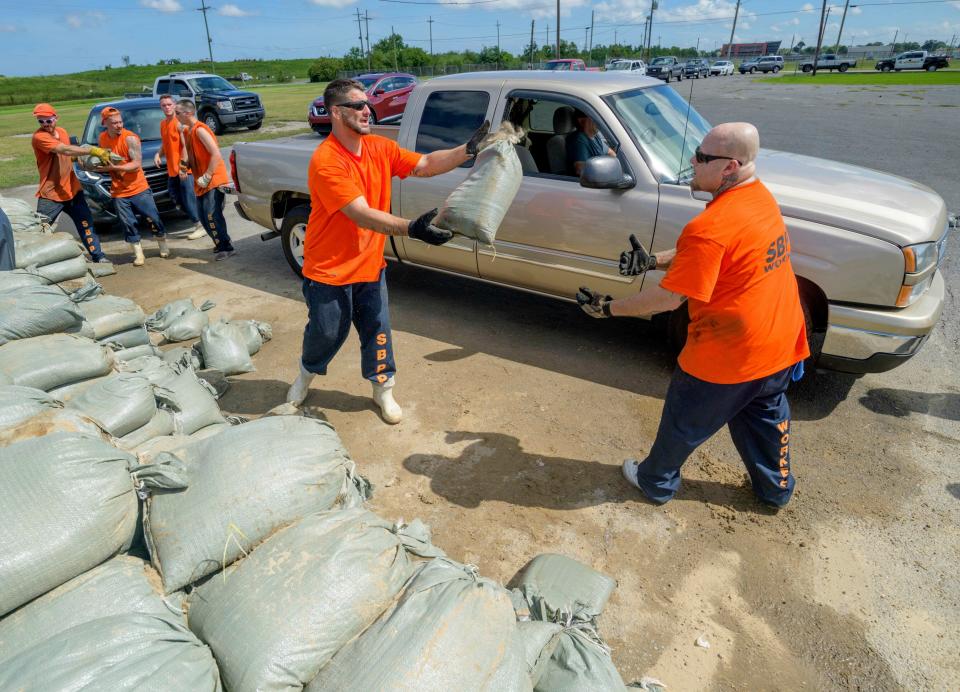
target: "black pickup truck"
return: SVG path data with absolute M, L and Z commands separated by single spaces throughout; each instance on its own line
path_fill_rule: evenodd
M 888 59 L 880 60 L 876 64 L 874 69 L 885 72 L 907 70 L 923 70 L 931 72 L 950 66 L 945 56 L 930 55 L 925 51 L 909 51 Z
M 189 98 L 196 102 L 198 119 L 205 123 L 217 136 L 228 129 L 241 129 L 258 130 L 261 126 L 266 112 L 257 93 L 236 89 L 231 83 L 219 76 L 198 71 L 172 73 L 158 77 L 155 81 L 153 93 L 155 97 L 165 94 Z

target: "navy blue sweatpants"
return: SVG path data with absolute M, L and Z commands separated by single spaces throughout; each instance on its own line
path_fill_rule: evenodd
M 754 492 L 762 502 L 778 506 L 785 506 L 793 493 L 795 481 L 790 471 L 790 414 L 786 391 L 792 376 L 801 363 L 760 379 L 738 384 L 715 384 L 698 379 L 677 368 L 669 386 L 656 439 L 647 458 L 639 465 L 637 479 L 642 491 L 653 501 L 663 503 L 671 499 L 680 487 L 681 479 L 680 469 L 691 453 L 724 425 L 728 426 L 733 441 L 748 471 Z
M 340 286 L 325 284 L 304 277 L 302 289 L 308 308 L 308 322 L 304 331 L 302 358 L 303 367 L 310 372 L 325 376 L 328 366 L 347 338 L 352 323 L 356 327 L 361 345 L 361 365 L 363 378 L 383 384 L 396 372 L 392 348 L 385 270 L 381 270 L 379 281 L 354 283 Z
M 47 217 L 53 226 L 61 212 L 65 212 L 73 222 L 79 237 L 95 262 L 104 256 L 98 235 L 95 230 L 92 214 L 81 189 L 70 201 L 62 202 L 40 197 L 37 203 L 37 213 Z

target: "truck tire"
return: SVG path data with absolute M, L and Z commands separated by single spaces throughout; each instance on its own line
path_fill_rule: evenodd
M 668 73 L 666 76 L 665 83 L 669 83 L 671 78 L 671 75 Z
M 845 73 L 849 68 L 849 65 L 845 64 L 841 64 L 838 68 L 838 69 L 841 73 Z
M 893 68 L 889 65 L 884 65 L 879 69 L 883 72 L 890 72 Z
M 749 74 L 754 74 L 757 72 L 757 68 L 755 67 L 751 67 L 749 71 L 751 73 Z
M 802 72 L 807 73 L 813 72 L 812 71 L 812 65 L 806 65 L 806 64 L 802 66 Z
M 298 277 L 302 277 L 303 256 L 306 228 L 310 213 L 310 208 L 308 204 L 300 204 L 288 210 L 283 220 L 280 231 L 284 256 L 292 270 Z
M 369 108 L 370 114 L 369 118 L 370 124 L 377 124 L 378 120 L 377 119 L 376 113 L 372 107 Z
M 933 72 L 937 71 L 938 67 L 938 65 L 934 64 L 930 64 L 924 69 L 929 72 Z
M 215 135 L 220 135 L 223 131 L 223 127 L 219 119 L 215 113 L 211 111 L 204 112 L 200 119 L 208 126 Z
M 779 72 L 781 68 L 778 66 L 774 66 L 773 70 L 774 74 L 778 73 Z

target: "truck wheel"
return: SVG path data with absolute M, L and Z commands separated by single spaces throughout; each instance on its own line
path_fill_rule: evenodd
M 801 69 L 804 73 L 808 73 L 812 72 L 812 65 L 803 65 Z
M 757 70 L 757 68 L 755 67 L 751 67 L 749 71 L 751 75 L 752 74 L 755 74 Z
M 773 69 L 774 74 L 778 73 L 779 72 L 781 68 L 779 66 L 775 66 Z
M 671 78 L 671 75 L 669 74 L 666 75 L 665 83 L 669 83 Z
M 838 69 L 841 73 L 845 73 L 849 68 L 850 67 L 846 64 L 841 64 L 838 68 Z
M 896 72 L 900 72 L 902 70 L 899 68 L 894 68 L 895 73 Z
M 264 121 L 260 121 L 253 125 L 249 126 L 248 127 L 247 129 L 252 131 L 260 129 Z
M 291 208 L 284 217 L 280 230 L 284 256 L 291 268 L 297 276 L 302 277 L 302 269 L 304 258 L 304 248 L 307 222 L 309 218 L 310 208 L 306 203 Z
M 369 119 L 371 124 L 377 124 L 378 120 L 377 119 L 376 112 L 372 109 L 374 108 L 370 108 L 370 114 Z
M 936 64 L 930 64 L 932 65 L 928 65 L 925 69 L 929 72 L 933 72 L 937 71 L 938 67 Z
M 890 72 L 893 68 L 889 65 L 884 65 L 880 68 L 882 72 Z
M 223 131 L 223 127 L 219 119 L 215 113 L 209 111 L 202 115 L 202 120 L 211 130 L 216 135 L 220 135 Z

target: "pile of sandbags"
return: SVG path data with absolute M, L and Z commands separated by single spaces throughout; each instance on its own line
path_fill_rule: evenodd
M 147 329 L 153 332 L 159 332 L 167 342 L 181 342 L 199 337 L 203 328 L 210 322 L 206 313 L 216 305 L 211 301 L 205 301 L 197 308 L 192 299 L 186 298 L 173 301 L 165 305 L 149 316 L 146 320 L 145 325 Z
M 47 232 L 51 229 L 43 217 L 37 214 L 33 206 L 23 200 L 5 197 L 0 194 L 0 207 L 8 218 L 15 233 L 26 232 L 40 233 Z

